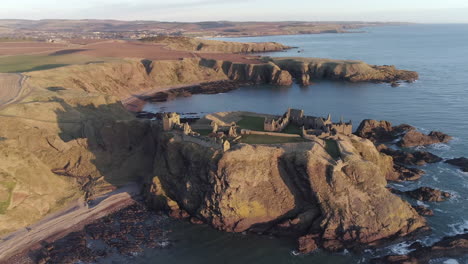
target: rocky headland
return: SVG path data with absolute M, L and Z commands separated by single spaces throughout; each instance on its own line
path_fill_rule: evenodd
M 141 41 L 146 42 L 165 45 L 165 47 L 174 50 L 206 52 L 231 53 L 247 53 L 264 52 L 281 51 L 292 48 L 276 42 L 253 42 L 251 43 L 213 40 L 209 40 L 200 38 L 194 38 L 179 36 L 156 36 L 158 37 L 153 37 L 141 39 Z
M 202 223 L 227 232 L 250 232 L 292 237 L 297 240 L 299 251 L 306 253 L 322 248 L 330 251 L 357 250 L 428 230 L 427 222 L 412 205 L 386 188 L 388 181 L 416 180 L 423 172 L 410 166 L 439 161 L 438 157 L 425 153 L 390 150 L 385 147 L 376 147 L 375 143 L 393 141 L 415 130 L 410 126 L 391 126 L 389 122 L 365 121 L 354 136 L 341 134 L 322 138 L 313 138 L 296 143 L 274 144 L 257 144 L 235 143 L 227 151 L 184 139 L 171 132 L 164 132 L 159 124 L 147 119 L 138 119 L 126 109 L 121 100 L 132 96 L 137 99 L 161 101 L 197 93 L 213 93 L 235 89 L 243 83 L 290 85 L 295 81 L 305 85 L 316 79 L 381 82 L 414 81 L 418 73 L 396 69 L 391 66 L 373 66 L 362 62 L 315 59 L 286 59 L 264 58 L 261 63 L 236 63 L 195 57 L 178 60 L 152 60 L 130 59 L 115 62 L 86 64 L 28 73 L 24 84 L 28 91 L 16 102 L 0 109 L 0 213 L 0 234 L 4 235 L 34 223 L 50 213 L 57 212 L 79 198 L 90 200 L 130 182 L 140 182 L 147 206 L 176 218 L 183 218 L 198 224 Z M 71 247 L 47 246 L 41 250 L 42 260 L 55 260 Z M 76 242 L 86 260 L 93 260 L 80 232 L 69 237 Z M 86 230 L 88 235 L 112 239 L 95 230 L 104 223 Z M 137 226 L 136 240 L 153 239 L 141 234 L 146 227 Z M 434 133 L 426 136 L 444 142 L 448 137 Z M 426 137 L 421 137 L 420 144 L 429 142 Z M 124 100 L 126 107 L 133 102 Z
M 75 89 L 112 95 L 122 98 L 131 98 L 125 104 L 139 104 L 134 101 L 151 99 L 154 95 L 155 100 L 177 96 L 187 96 L 198 93 L 215 93 L 235 89 L 243 84 L 268 84 L 286 86 L 291 85 L 295 82 L 306 85 L 313 80 L 319 79 L 361 82 L 393 82 L 397 80 L 411 81 L 417 78 L 417 73 L 403 70 L 398 70 L 390 66 L 373 66 L 357 61 L 338 61 L 319 59 L 308 59 L 306 63 L 301 58 L 286 59 L 264 58 L 262 62 L 242 63 L 235 63 L 228 61 L 197 58 L 186 58 L 179 60 L 132 60 L 128 59 L 123 61 L 70 66 L 43 71 L 26 73 L 32 86 L 39 87 Z M 138 111 L 142 107 L 133 107 L 133 111 Z

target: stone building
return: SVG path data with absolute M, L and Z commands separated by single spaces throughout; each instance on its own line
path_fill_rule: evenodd
M 169 131 L 173 129 L 175 125 L 180 126 L 180 115 L 174 112 L 169 112 L 171 113 L 164 113 L 162 118 L 163 128 L 164 131 Z
M 348 135 L 352 133 L 352 125 L 351 121 L 347 123 L 343 122 L 342 120 L 338 123 L 333 123 L 331 119 L 331 115 L 328 115 L 327 118 L 308 116 L 304 115 L 304 111 L 296 109 L 288 109 L 284 115 L 276 119 L 274 118 L 265 118 L 264 125 L 264 130 L 272 132 L 280 132 L 284 130 L 288 124 L 292 124 L 296 126 L 301 127 L 302 134 L 306 139 L 308 135 L 309 136 L 315 136 L 322 137 L 339 134 L 343 134 Z

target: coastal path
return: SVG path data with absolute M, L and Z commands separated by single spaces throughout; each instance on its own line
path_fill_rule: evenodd
M 57 240 L 72 232 L 82 229 L 86 225 L 109 214 L 127 207 L 135 203 L 140 193 L 140 185 L 133 183 L 125 186 L 114 191 L 98 197 L 87 203 L 80 199 L 61 211 L 54 213 L 46 217 L 37 223 L 0 238 L 0 264 L 17 255 L 21 255 L 36 247 L 41 241 L 48 240 Z
M 0 73 L 0 108 L 7 105 L 12 103 L 18 99 L 21 94 L 22 90 L 23 84 L 26 79 L 25 75 L 14 73 Z

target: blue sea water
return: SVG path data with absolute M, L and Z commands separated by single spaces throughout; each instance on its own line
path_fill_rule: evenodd
M 394 88 L 387 84 L 355 83 L 316 81 L 314 85 L 303 87 L 296 85 L 289 87 L 278 87 L 266 85 L 245 87 L 228 93 L 211 95 L 199 95 L 146 106 L 146 110 L 157 111 L 163 109 L 167 111 L 208 113 L 212 112 L 242 110 L 276 114 L 281 114 L 289 107 L 304 109 L 308 115 L 324 116 L 330 112 L 336 121 L 342 116 L 353 121 L 356 127 L 362 119 L 367 118 L 390 121 L 395 124 L 408 123 L 425 132 L 438 130 L 453 136 L 454 140 L 447 144 L 439 144 L 424 148 L 444 158 L 468 157 L 468 25 L 408 25 L 365 28 L 365 33 L 273 36 L 224 39 L 230 41 L 248 41 L 253 42 L 274 41 L 299 48 L 283 52 L 268 53 L 263 55 L 279 57 L 295 56 L 361 60 L 371 64 L 394 65 L 399 68 L 417 71 L 420 75 L 420 81 Z M 173 234 L 179 241 L 173 248 L 145 252 L 134 259 L 135 263 L 323 263 L 365 263 L 372 256 L 389 253 L 405 252 L 408 243 L 396 244 L 386 248 L 357 255 L 347 253 L 331 254 L 320 252 L 305 256 L 295 256 L 291 253 L 295 245 L 293 241 L 257 236 L 221 233 L 206 227 L 179 223 Z M 464 232 L 468 227 L 468 174 L 444 163 L 423 166 L 426 173 L 421 180 L 415 182 L 392 184 L 397 188 L 405 190 L 423 186 L 430 186 L 450 192 L 455 196 L 445 203 L 424 203 L 435 211 L 435 216 L 427 218 L 433 233 L 421 239 L 423 243 L 430 244 L 444 236 Z M 458 259 L 458 263 L 468 263 L 468 257 Z M 443 263 L 447 259 L 439 259 L 432 263 Z

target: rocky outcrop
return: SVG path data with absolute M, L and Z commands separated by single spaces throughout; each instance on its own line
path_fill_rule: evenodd
M 382 143 L 394 141 L 400 137 L 405 133 L 409 131 L 415 130 L 415 128 L 409 125 L 405 124 L 394 126 L 389 122 L 384 120 L 380 121 L 368 119 L 364 119 L 360 124 L 358 128 L 355 133 L 357 135 L 363 138 L 366 138 L 376 143 Z
M 428 163 L 437 163 L 443 160 L 439 157 L 429 152 L 421 151 L 417 151 L 411 152 L 399 150 L 392 149 L 384 146 L 379 146 L 380 151 L 385 154 L 393 157 L 394 162 L 400 165 L 415 165 L 420 166 L 424 165 Z
M 288 70 L 301 85 L 309 85 L 312 80 L 316 79 L 339 80 L 354 82 L 380 82 L 393 83 L 401 80 L 403 81 L 412 82 L 418 79 L 418 75 L 416 72 L 396 69 L 394 66 L 380 66 L 370 65 L 360 61 L 349 61 L 312 58 L 276 58 L 271 60 L 283 70 Z
M 160 139 L 156 153 L 154 171 L 155 178 L 148 184 L 147 199 L 156 208 L 162 208 L 175 211 L 186 211 L 189 215 L 218 229 L 233 232 L 253 231 L 265 233 L 286 234 L 302 238 L 300 243 L 303 251 L 314 250 L 313 242 L 329 250 L 335 250 L 373 243 L 385 238 L 405 235 L 425 227 L 425 221 L 410 205 L 388 191 L 386 187 L 386 173 L 394 173 L 391 158 L 379 153 L 370 141 L 353 136 L 349 137 L 335 138 L 343 160 L 337 161 L 328 154 L 324 142 L 318 140 L 314 142 L 283 145 L 239 145 L 224 153 L 192 143 L 183 142 L 164 133 Z
M 416 168 L 412 168 L 408 167 L 402 165 L 394 164 L 394 168 L 397 173 L 395 178 L 387 178 L 387 180 L 392 181 L 415 181 L 421 178 L 425 173 L 424 171 Z
M 408 191 L 401 191 L 394 189 L 390 190 L 393 192 L 397 194 L 403 194 L 408 195 L 408 196 L 417 200 L 423 201 L 436 202 L 441 202 L 446 200 L 451 197 L 451 194 L 440 190 L 428 187 L 421 187 L 414 190 Z
M 431 210 L 431 209 L 427 207 L 422 205 L 417 205 L 419 206 L 413 206 L 413 207 L 418 213 L 419 214 L 423 216 L 433 216 L 434 214 L 433 210 Z
M 404 147 L 410 147 L 427 145 L 441 143 L 445 143 L 449 142 L 452 138 L 453 137 L 446 135 L 448 134 L 441 133 L 443 132 L 432 131 L 427 135 L 424 134 L 418 131 L 413 130 L 408 132 L 407 132 L 398 143 L 399 146 Z
M 455 166 L 460 167 L 461 170 L 465 172 L 468 172 L 468 158 L 463 157 L 459 158 L 451 159 L 444 162 Z
M 414 245 L 415 250 L 411 252 L 407 255 L 392 255 L 372 260 L 372 263 L 380 264 L 401 264 L 406 263 L 423 264 L 430 263 L 430 260 L 441 258 L 454 258 L 461 257 L 468 254 L 468 234 L 461 234 L 453 236 L 445 237 L 439 241 L 430 246 Z
M 173 50 L 201 52 L 235 53 L 246 53 L 263 52 L 280 51 L 290 49 L 290 47 L 274 42 L 258 42 L 246 43 L 203 39 L 201 38 L 193 38 L 178 36 L 159 36 L 157 37 L 144 38 L 140 41 L 155 43 L 165 45 L 166 48 Z

